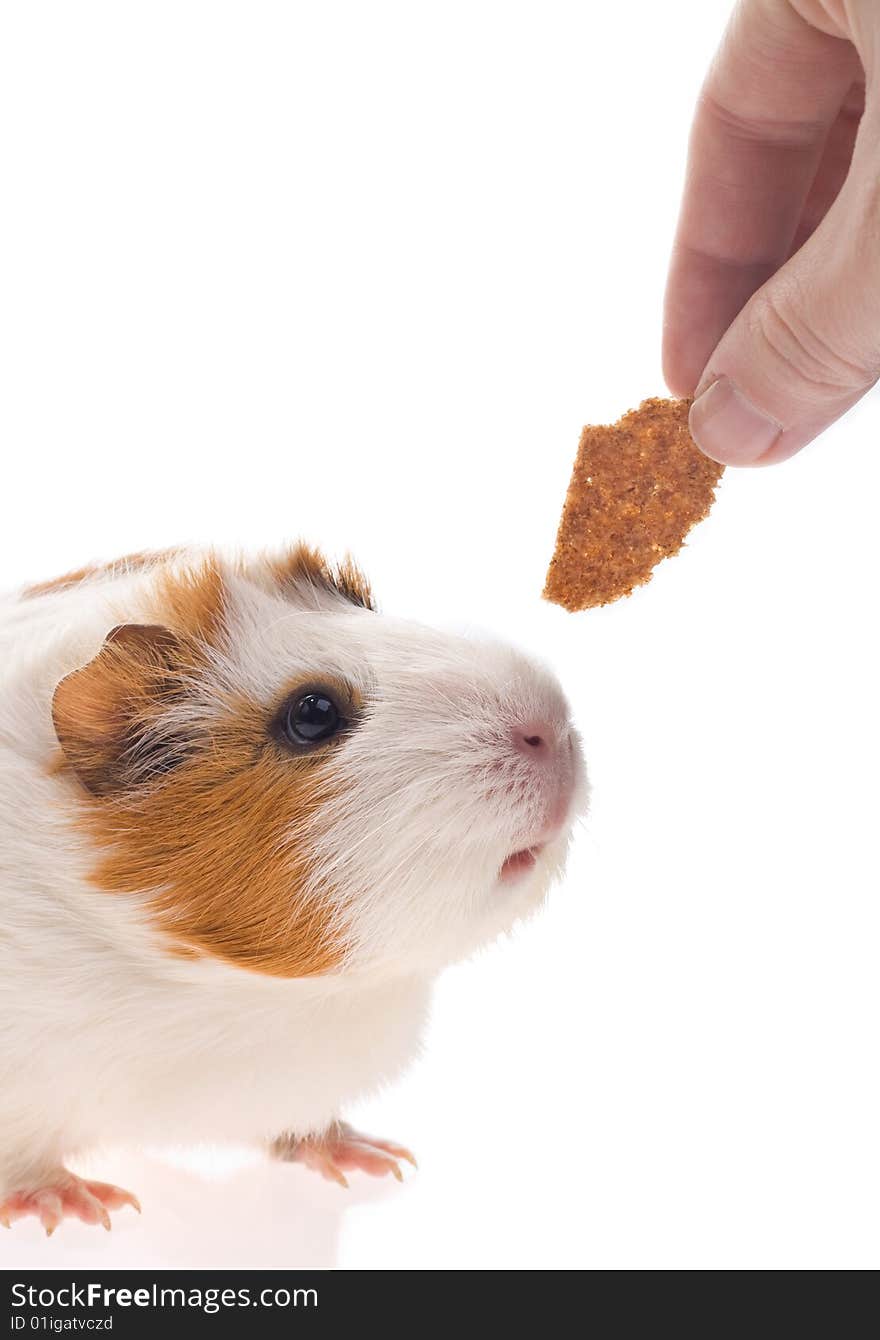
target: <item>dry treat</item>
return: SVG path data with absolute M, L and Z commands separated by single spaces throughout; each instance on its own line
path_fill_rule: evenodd
M 655 564 L 679 550 L 691 528 L 708 514 L 724 467 L 703 455 L 693 442 L 688 429 L 689 400 L 648 399 L 611 426 L 586 426 L 582 433 L 543 595 L 572 612 L 605 604 L 631 593 L 634 587 L 649 581 Z

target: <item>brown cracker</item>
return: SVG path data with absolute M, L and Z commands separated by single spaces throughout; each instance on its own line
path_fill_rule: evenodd
M 679 550 L 691 528 L 708 514 L 724 467 L 703 455 L 693 442 L 688 429 L 689 400 L 647 399 L 612 425 L 588 426 L 583 429 L 543 594 L 545 598 L 571 611 L 604 605 L 632 592 L 633 588 L 650 580 L 655 564 Z

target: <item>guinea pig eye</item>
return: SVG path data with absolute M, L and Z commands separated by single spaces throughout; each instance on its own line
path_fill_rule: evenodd
M 327 693 L 316 690 L 305 694 L 293 701 L 288 708 L 284 720 L 284 734 L 291 743 L 297 746 L 319 743 L 333 736 L 345 723 L 337 705 Z

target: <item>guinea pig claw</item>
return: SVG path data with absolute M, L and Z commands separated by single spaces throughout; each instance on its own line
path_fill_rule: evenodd
M 109 1211 L 130 1205 L 140 1213 L 140 1204 L 131 1193 L 109 1184 L 82 1179 L 60 1167 L 47 1182 L 33 1190 L 28 1188 L 15 1191 L 5 1202 L 0 1202 L 0 1223 L 11 1228 L 11 1220 L 33 1215 L 38 1219 L 47 1236 L 51 1237 L 64 1218 L 77 1218 L 89 1225 L 100 1224 L 108 1233 L 113 1228 Z
M 418 1168 L 417 1160 L 413 1154 L 407 1148 L 384 1141 L 376 1141 L 371 1138 L 369 1142 L 372 1145 L 386 1152 L 395 1159 L 403 1160 L 407 1162 L 414 1168 Z
M 399 1183 L 404 1180 L 398 1160 L 404 1160 L 416 1167 L 416 1159 L 405 1147 L 362 1134 L 345 1122 L 337 1121 L 321 1137 L 310 1137 L 300 1140 L 290 1136 L 281 1137 L 273 1146 L 274 1155 L 284 1161 L 298 1161 L 345 1188 L 349 1185 L 343 1170 L 360 1170 L 372 1176 L 392 1175 Z
M 349 1182 L 330 1154 L 318 1147 L 308 1151 L 308 1155 L 301 1160 L 309 1167 L 319 1172 L 322 1177 L 326 1180 L 334 1182 L 345 1189 L 349 1189 Z
M 108 1210 L 117 1210 L 127 1205 L 134 1209 L 138 1214 L 142 1214 L 142 1208 L 138 1199 L 134 1194 L 124 1189 L 111 1184 L 95 1182 L 88 1182 L 86 1185 L 92 1196 Z
M 47 1190 L 39 1193 L 34 1198 L 36 1211 L 47 1237 L 51 1237 L 63 1218 L 63 1208 L 60 1196 L 55 1191 Z
M 328 1160 L 324 1164 L 321 1171 L 326 1180 L 331 1180 L 346 1190 L 350 1188 L 350 1184 L 342 1171 L 335 1164 Z

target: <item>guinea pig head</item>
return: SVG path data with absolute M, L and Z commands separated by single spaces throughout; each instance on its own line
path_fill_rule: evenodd
M 584 804 L 586 785 L 580 746 L 560 689 L 550 674 L 507 646 L 457 637 L 377 614 L 366 582 L 350 563 L 334 570 L 316 553 L 300 545 L 282 558 L 231 564 L 213 558 L 169 566 L 152 577 L 148 620 L 118 623 L 91 662 L 62 679 L 54 693 L 53 718 L 76 799 L 76 822 L 89 834 L 96 852 L 90 879 L 109 896 L 137 899 L 170 954 L 218 958 L 238 967 L 279 977 L 434 970 L 492 938 L 538 905 L 563 864 L 573 819 Z

